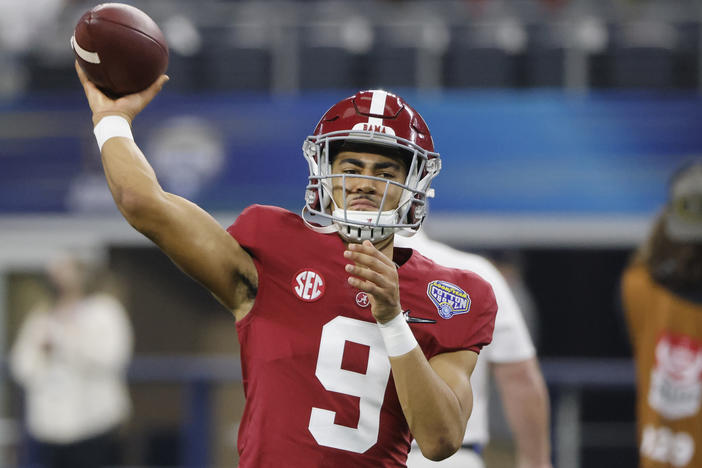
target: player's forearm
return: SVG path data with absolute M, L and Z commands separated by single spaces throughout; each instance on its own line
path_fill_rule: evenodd
M 512 425 L 515 429 L 517 450 L 517 468 L 551 468 L 550 453 L 549 426 L 548 425 L 548 410 L 543 398 L 531 398 L 524 403 L 526 410 L 523 418 L 519 418 L 519 422 L 513 422 Z
M 390 358 L 394 380 L 399 400 L 411 431 L 425 457 L 434 460 L 441 460 L 453 454 L 461 445 L 468 417 L 472 408 L 472 400 L 469 408 L 464 407 L 460 400 L 443 379 L 439 376 L 426 359 L 420 348 L 416 348 L 403 356 Z
M 102 151 L 102 159 L 105 175 L 110 189 L 116 204 L 127 220 L 137 228 L 149 214 L 150 210 L 163 192 L 157 180 L 155 173 L 141 151 L 134 142 L 125 138 L 111 138 L 104 145 Z
M 548 393 L 536 359 L 532 358 L 523 362 L 498 364 L 494 368 L 494 376 L 499 387 L 506 416 L 515 438 L 517 449 L 518 468 L 547 468 L 551 467 L 550 458 L 550 435 L 549 424 L 550 414 Z

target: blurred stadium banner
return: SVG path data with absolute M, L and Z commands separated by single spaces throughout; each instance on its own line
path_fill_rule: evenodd
M 468 241 L 479 244 L 532 245 L 558 243 L 572 245 L 633 245 L 643 237 L 650 218 L 664 203 L 666 177 L 682 160 L 702 153 L 702 99 L 694 93 L 606 92 L 583 94 L 539 90 L 527 92 L 435 92 L 400 91 L 428 120 L 438 150 L 443 156 L 443 171 L 435 181 L 436 193 L 427 230 L 445 242 Z M 297 212 L 302 204 L 307 173 L 300 146 L 328 106 L 350 92 L 318 92 L 286 96 L 262 94 L 218 94 L 182 95 L 165 92 L 137 121 L 134 133 L 167 190 L 189 197 L 211 212 L 235 213 L 252 203 L 277 204 Z M 35 96 L 0 104 L 0 219 L 8 220 L 19 214 L 116 214 L 100 171 L 99 156 L 92 136 L 89 111 L 81 94 L 65 96 Z

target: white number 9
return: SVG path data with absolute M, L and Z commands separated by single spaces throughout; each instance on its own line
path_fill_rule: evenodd
M 313 407 L 308 428 L 319 445 L 363 453 L 377 443 L 380 423 L 380 412 L 391 368 L 382 338 L 376 324 L 346 317 L 338 316 L 323 326 L 316 370 L 316 376 L 326 390 L 360 397 L 358 428 L 334 424 L 335 412 L 329 410 Z M 362 374 L 341 368 L 342 360 L 346 341 L 365 345 L 370 347 L 366 374 Z

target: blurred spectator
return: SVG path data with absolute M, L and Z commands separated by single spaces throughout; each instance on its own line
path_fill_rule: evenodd
M 400 247 L 411 247 L 441 265 L 473 271 L 489 282 L 493 288 L 498 306 L 492 343 L 482 350 L 471 378 L 474 397 L 474 407 L 467 426 L 462 449 L 447 459 L 437 463 L 425 459 L 415 444 L 408 458 L 408 468 L 450 467 L 461 468 L 483 468 L 482 451 L 489 440 L 488 417 L 489 387 L 489 371 L 493 375 L 500 391 L 502 404 L 517 445 L 517 467 L 522 468 L 550 468 L 550 430 L 549 397 L 537 360 L 536 353 L 518 303 L 508 283 L 496 267 L 486 259 L 477 255 L 459 251 L 429 239 L 422 231 L 411 238 L 396 237 L 395 244 Z
M 47 30 L 52 30 L 58 17 L 69 0 L 0 0 L 0 48 L 17 53 L 26 53 L 46 36 Z
M 51 33 L 56 29 L 59 16 L 65 6 L 70 0 L 0 0 L 0 96 L 13 94 L 23 91 L 28 84 L 28 71 L 23 63 L 22 59 L 46 39 L 52 37 Z
M 649 237 L 639 250 L 632 263 L 624 272 L 622 285 L 624 306 L 632 343 L 637 375 L 637 421 L 641 468 L 671 466 L 681 468 L 702 467 L 702 414 L 699 409 L 702 398 L 702 158 L 677 171 L 671 180 L 669 202 L 657 220 Z
M 73 257 L 64 257 L 51 262 L 47 269 L 47 280 L 53 296 L 50 304 L 42 305 L 32 310 L 21 327 L 10 356 L 11 371 L 26 393 L 26 422 L 28 431 L 38 449 L 38 454 L 45 468 L 97 468 L 107 465 L 116 445 L 119 427 L 129 416 L 131 405 L 125 380 L 125 370 L 131 356 L 133 338 L 130 322 L 121 304 L 113 297 L 105 293 L 91 292 L 89 282 L 95 277 L 85 264 Z

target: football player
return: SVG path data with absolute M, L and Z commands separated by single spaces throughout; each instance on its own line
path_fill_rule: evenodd
M 362 91 L 330 107 L 302 147 L 310 172 L 302 216 L 275 207 L 254 205 L 246 209 L 226 231 L 200 207 L 161 188 L 153 170 L 131 136 L 131 121 L 156 95 L 168 78 L 162 75 L 148 90 L 113 101 L 100 92 L 76 67 L 91 108 L 106 177 L 117 206 L 129 223 L 156 243 L 181 269 L 208 288 L 235 316 L 240 343 L 246 405 L 239 432 L 240 467 L 315 467 L 319 466 L 404 467 L 412 435 L 425 455 L 436 461 L 450 456 L 460 447 L 473 403 L 470 379 L 480 349 L 491 341 L 497 305 L 490 285 L 474 273 L 441 267 L 411 250 L 392 248 L 395 232 L 417 230 L 422 223 L 431 181 L 441 169 L 426 122 L 402 98 L 383 91 Z

